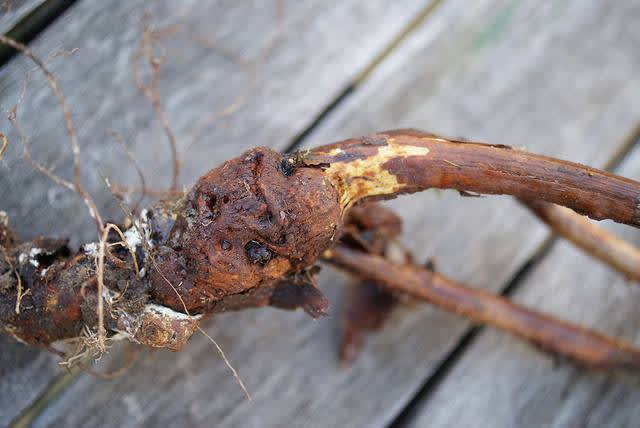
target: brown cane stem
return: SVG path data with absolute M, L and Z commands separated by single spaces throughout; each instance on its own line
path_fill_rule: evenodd
M 483 290 L 474 289 L 458 283 L 438 273 L 409 264 L 402 265 L 389 261 L 383 257 L 359 252 L 340 244 L 325 253 L 325 259 L 363 278 L 374 280 L 389 291 L 403 293 L 463 316 L 475 322 L 490 325 L 509 332 L 545 349 L 573 359 L 594 369 L 610 369 L 617 368 L 640 369 L 640 350 L 625 342 L 537 312 L 514 303 L 502 297 Z
M 567 208 L 541 201 L 521 201 L 539 218 L 551 227 L 554 233 L 567 239 L 580 248 L 623 274 L 629 279 L 635 281 L 640 281 L 640 250 L 632 245 L 597 226 L 581 215 Z
M 622 223 L 640 227 L 640 183 L 579 164 L 528 153 L 508 147 L 450 140 L 412 130 L 386 131 L 385 132 L 317 148 L 305 155 L 304 164 L 324 167 L 327 179 L 340 191 L 342 208 L 346 209 L 358 200 L 374 197 L 390 198 L 403 193 L 412 193 L 431 188 L 449 189 L 486 194 L 509 194 L 528 201 L 541 200 L 564 206 L 597 220 L 610 219 Z

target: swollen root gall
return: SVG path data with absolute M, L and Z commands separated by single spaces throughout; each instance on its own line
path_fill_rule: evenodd
M 176 219 L 166 239 L 158 245 L 156 259 L 160 271 L 164 272 L 165 279 L 157 271 L 151 274 L 151 292 L 154 300 L 177 310 L 184 310 L 180 299 L 184 300 L 187 310 L 198 313 L 211 310 L 227 297 L 248 291 L 259 285 L 264 287 L 313 264 L 322 252 L 329 246 L 341 223 L 341 215 L 337 191 L 331 183 L 324 179 L 323 170 L 313 167 L 282 168 L 289 162 L 279 154 L 267 148 L 256 148 L 214 169 L 199 179 L 190 192 L 178 203 L 172 215 Z M 175 291 L 166 281 L 174 285 Z

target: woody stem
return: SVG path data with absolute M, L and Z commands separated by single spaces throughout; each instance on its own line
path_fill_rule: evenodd
M 325 253 L 325 259 L 364 279 L 372 280 L 392 293 L 402 293 L 437 306 L 465 317 L 475 322 L 490 325 L 511 333 L 547 350 L 573 359 L 594 369 L 610 369 L 617 368 L 640 369 L 640 350 L 625 342 L 541 313 L 516 304 L 501 296 L 482 290 L 471 288 L 430 270 L 410 264 L 398 264 L 390 261 L 381 256 L 373 255 L 351 249 L 339 243 L 333 248 Z
M 486 194 L 503 194 L 512 195 L 526 201 L 544 201 L 564 206 L 597 220 L 608 219 L 640 228 L 640 183 L 603 171 L 575 163 L 529 153 L 509 147 L 451 140 L 411 130 L 381 132 L 372 136 L 349 140 L 315 149 L 308 153 L 304 161 L 307 166 L 323 167 L 327 179 L 334 184 L 341 194 L 343 210 L 362 199 L 393 197 L 403 193 L 412 193 L 432 188 L 449 189 Z

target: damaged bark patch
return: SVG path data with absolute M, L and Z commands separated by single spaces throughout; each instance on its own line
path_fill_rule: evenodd
M 267 246 L 255 240 L 251 240 L 245 245 L 245 249 L 248 259 L 253 263 L 257 263 L 262 265 L 266 265 L 271 259 L 273 254 L 267 247 Z
M 296 168 L 295 161 L 294 159 L 285 157 L 279 162 L 278 167 L 279 171 L 284 175 L 288 177 L 292 175 Z
M 400 182 L 394 174 L 383 166 L 391 159 L 401 160 L 408 157 L 419 156 L 428 156 L 429 148 L 415 145 L 397 145 L 395 138 L 382 135 L 377 135 L 351 143 L 348 147 L 348 151 L 340 147 L 327 147 L 328 150 L 317 151 L 309 162 L 320 162 L 329 166 L 324 170 L 327 178 L 338 190 L 340 194 L 340 203 L 343 211 L 347 210 L 356 202 L 365 198 L 391 194 L 400 192 L 406 184 Z
M 178 351 L 184 347 L 190 337 L 198 328 L 197 321 L 199 317 L 193 317 L 180 312 L 174 311 L 164 306 L 153 304 L 147 304 L 141 314 L 134 316 L 124 313 L 119 317 L 115 330 L 123 334 L 131 340 L 137 343 L 148 346 L 169 349 L 173 351 Z

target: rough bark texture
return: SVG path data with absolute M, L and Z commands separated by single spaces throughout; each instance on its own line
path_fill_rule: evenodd
M 258 148 L 226 163 L 200 178 L 188 195 L 181 200 L 160 229 L 167 230 L 159 239 L 156 259 L 159 268 L 151 274 L 151 293 L 154 299 L 178 311 L 183 310 L 182 299 L 188 311 L 209 311 L 224 298 L 275 282 L 312 265 L 323 250 L 329 246 L 342 222 L 337 205 L 337 192 L 323 177 L 321 170 L 309 168 L 294 169 L 282 156 L 267 148 Z
M 327 307 L 324 297 L 304 279 L 319 255 L 331 244 L 341 224 L 337 192 L 316 168 L 294 168 L 281 156 L 268 148 L 257 148 L 223 164 L 202 177 L 185 197 L 161 202 L 142 212 L 125 234 L 129 247 L 134 250 L 140 271 L 135 273 L 132 257 L 125 245 L 112 246 L 105 263 L 105 325 L 110 334 L 121 333 L 142 344 L 178 350 L 195 330 L 198 314 L 272 304 L 279 307 L 292 308 L 300 306 L 315 317 L 321 315 Z M 72 256 L 64 241 L 42 238 L 18 245 L 9 228 L 3 223 L 1 248 L 5 254 L 0 303 L 0 320 L 4 330 L 18 339 L 31 344 L 47 347 L 56 341 L 81 336 L 85 327 L 93 331 L 97 323 L 96 243 L 86 244 Z M 22 285 L 20 312 L 16 313 L 15 306 L 18 295 L 18 276 Z
M 502 145 L 493 145 L 447 139 L 414 130 L 386 131 L 367 137 L 345 141 L 315 149 L 307 160 L 308 164 L 326 165 L 328 174 L 343 191 L 343 205 L 347 206 L 365 197 L 380 196 L 394 196 L 400 193 L 411 193 L 430 188 L 449 189 L 486 194 L 508 194 L 527 200 L 542 200 L 565 206 L 597 220 L 610 219 L 622 223 L 640 227 L 640 183 L 599 170 L 578 164 L 529 153 Z
M 340 238 L 371 253 L 405 264 L 409 256 L 389 253 L 389 244 L 400 231 L 399 219 L 383 209 L 353 207 L 357 202 L 419 191 L 433 187 L 494 194 L 511 194 L 526 199 L 539 199 L 565 205 L 596 218 L 607 218 L 638 226 L 637 200 L 640 193 L 640 183 L 580 165 L 530 154 L 500 146 L 454 141 L 411 130 L 386 132 L 347 141 L 284 157 L 268 148 L 256 148 L 230 160 L 201 177 L 184 197 L 160 202 L 140 214 L 124 234 L 126 245 L 113 236 L 105 260 L 103 293 L 99 296 L 96 275 L 96 243 L 85 244 L 74 255 L 62 240 L 43 238 L 20 244 L 3 221 L 0 245 L 3 255 L 0 289 L 0 324 L 5 332 L 30 344 L 47 347 L 56 341 L 94 334 L 99 321 L 95 310 L 100 298 L 105 302 L 104 324 L 109 336 L 123 336 L 145 345 L 179 350 L 194 331 L 201 316 L 216 312 L 268 305 L 290 309 L 301 307 L 314 318 L 323 314 L 328 304 L 313 284 L 314 265 L 319 256 Z M 358 331 L 380 326 L 394 302 L 385 300 L 379 319 L 347 325 L 343 356 L 354 353 L 347 348 L 356 343 Z M 480 317 L 479 321 L 492 322 L 525 336 L 535 330 L 518 329 L 519 316 L 500 323 L 489 317 Z M 561 349 L 562 323 L 552 324 L 561 330 L 552 339 L 554 348 Z M 364 309 L 381 305 L 372 294 L 362 301 Z M 450 297 L 473 308 L 477 305 L 462 294 Z M 435 300 L 444 307 L 458 312 L 459 306 Z M 499 314 L 502 307 L 499 302 L 489 306 Z M 598 354 L 592 364 L 598 366 Z
M 387 291 L 405 293 L 415 298 L 426 301 L 479 323 L 491 325 L 512 333 L 546 350 L 572 359 L 590 368 L 603 370 L 618 369 L 640 370 L 640 350 L 630 344 L 520 306 L 490 292 L 470 288 L 456 282 L 438 273 L 408 264 L 397 264 L 378 256 L 359 252 L 342 245 L 338 245 L 327 252 L 327 258 L 338 265 L 365 278 L 375 278 L 376 282 L 383 285 Z

